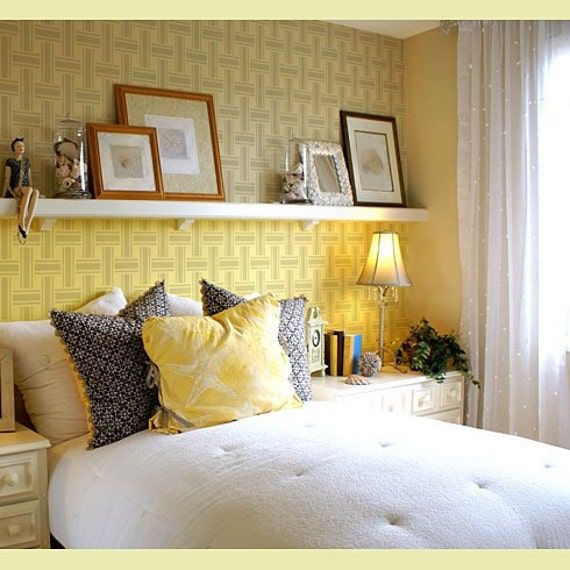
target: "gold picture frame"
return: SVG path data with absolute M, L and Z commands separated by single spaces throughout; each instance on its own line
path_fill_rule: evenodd
M 87 123 L 87 138 L 95 197 L 105 199 L 163 199 L 163 188 L 155 128 L 133 127 L 121 125 Z
M 7 349 L 0 349 L 0 432 L 10 432 L 15 430 L 14 392 L 13 375 L 13 359 L 12 352 Z
M 177 200 L 225 201 L 225 197 L 213 99 L 212 95 L 129 85 L 116 84 L 114 88 L 119 123 L 127 125 L 151 126 L 156 128 L 164 188 L 164 199 Z

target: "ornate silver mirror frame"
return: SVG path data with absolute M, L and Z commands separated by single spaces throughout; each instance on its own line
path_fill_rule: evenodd
M 301 141 L 299 145 L 299 150 L 304 169 L 309 201 L 316 205 L 337 206 L 353 206 L 353 196 L 349 176 L 341 146 L 337 143 L 314 141 Z

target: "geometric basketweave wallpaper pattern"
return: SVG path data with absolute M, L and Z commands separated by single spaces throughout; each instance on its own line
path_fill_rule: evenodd
M 374 349 L 378 333 L 377 306 L 368 288 L 354 285 L 366 257 L 370 237 L 374 231 L 391 228 L 399 232 L 404 256 L 407 252 L 407 224 L 340 223 L 324 222 L 306 233 L 297 222 L 195 222 L 188 231 L 176 231 L 174 221 L 98 220 L 60 220 L 51 232 L 32 232 L 24 248 L 17 243 L 12 222 L 0 222 L 0 320 L 24 320 L 46 318 L 51 308 L 72 309 L 113 286 L 120 286 L 129 297 L 140 293 L 157 280 L 165 279 L 169 292 L 199 299 L 199 278 L 205 278 L 241 294 L 253 291 L 274 293 L 278 297 L 305 294 L 311 304 L 321 307 L 330 326 L 345 328 L 349 332 L 363 332 L 366 345 Z M 386 338 L 402 337 L 407 327 L 407 291 L 402 289 L 398 306 L 386 312 Z
M 234 202 L 272 202 L 278 199 L 279 187 L 277 173 L 284 143 L 293 137 L 340 141 L 340 109 L 396 116 L 405 177 L 406 169 L 403 41 L 319 21 L 0 21 L 0 161 L 10 156 L 9 143 L 15 136 L 25 136 L 35 185 L 46 197 L 54 193 L 53 142 L 55 124 L 68 114 L 85 122 L 115 122 L 116 115 L 112 89 L 115 82 L 213 94 L 226 198 Z M 296 222 L 197 222 L 187 231 L 176 231 L 172 221 L 110 220 L 60 220 L 51 232 L 33 231 L 25 247 L 16 242 L 14 220 L 0 220 L 0 320 L 45 318 L 52 307 L 71 308 L 115 284 L 132 296 L 163 277 L 171 291 L 198 298 L 198 279 L 203 277 L 244 294 L 252 290 L 273 292 L 278 296 L 306 293 L 311 303 L 321 306 L 330 325 L 365 334 L 365 343 L 372 348 L 377 339 L 378 309 L 368 290 L 354 284 L 366 255 L 371 232 L 390 227 L 399 232 L 406 256 L 407 224 L 323 223 L 307 233 Z M 387 337 L 403 335 L 408 324 L 407 295 L 403 289 L 399 305 L 387 312 Z
M 278 197 L 277 170 L 284 142 L 294 136 L 318 140 L 340 141 L 340 109 L 390 115 L 397 117 L 401 145 L 405 138 L 403 41 L 320 21 L 0 21 L 0 140 L 5 141 L 1 152 L 9 153 L 9 140 L 22 133 L 28 142 L 37 186 L 48 196 L 54 188 L 53 139 L 56 122 L 69 114 L 85 122 L 114 122 L 116 118 L 113 90 L 115 82 L 213 94 L 224 180 L 229 201 L 270 202 Z

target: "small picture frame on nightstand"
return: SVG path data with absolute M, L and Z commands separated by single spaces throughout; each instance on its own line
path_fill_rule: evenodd
M 12 351 L 5 349 L 0 349 L 0 432 L 13 432 L 15 428 L 14 398 L 13 375 L 13 362 Z

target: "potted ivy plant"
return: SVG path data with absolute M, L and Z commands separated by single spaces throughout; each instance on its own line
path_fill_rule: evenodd
M 437 330 L 423 317 L 420 322 L 411 326 L 408 337 L 402 342 L 395 355 L 396 364 L 407 364 L 412 370 L 421 372 L 426 376 L 434 379 L 438 382 L 443 382 L 446 370 L 456 370 L 462 372 L 465 379 L 476 385 L 480 385 L 471 372 L 467 355 L 460 345 L 457 337 L 453 334 L 440 335 Z

